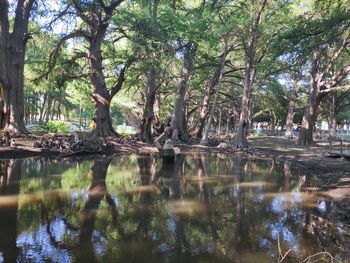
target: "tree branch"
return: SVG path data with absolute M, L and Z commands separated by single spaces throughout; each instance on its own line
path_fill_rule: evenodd
M 344 39 L 342 43 L 335 51 L 331 59 L 324 70 L 322 72 L 320 75 L 320 80 L 322 80 L 325 76 L 332 68 L 335 62 L 335 60 L 337 60 L 343 50 L 347 45 L 350 34 L 349 34 L 347 38 Z
M 130 58 L 129 58 L 124 66 L 121 71 L 119 75 L 118 79 L 116 83 L 110 91 L 110 95 L 112 99 L 116 93 L 117 94 L 121 89 L 123 84 L 123 83 L 125 80 L 125 72 L 131 65 L 135 60 L 135 59 L 136 58 L 132 57 Z
M 43 78 L 43 77 L 48 78 L 48 76 L 53 69 L 56 64 L 57 57 L 62 46 L 66 41 L 70 39 L 82 37 L 87 39 L 89 38 L 89 34 L 86 32 L 82 30 L 80 30 L 71 33 L 61 38 L 54 49 L 51 53 L 49 57 L 48 70 L 40 76 L 35 79 L 37 80 Z
M 94 26 L 94 24 L 91 18 L 85 15 L 84 12 L 84 11 L 81 5 L 80 6 L 80 1 L 78 0 L 72 0 L 72 2 L 78 14 L 77 15 L 85 22 L 90 26 Z

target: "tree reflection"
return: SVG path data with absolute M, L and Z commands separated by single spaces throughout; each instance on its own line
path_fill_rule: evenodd
M 107 202 L 112 216 L 113 222 L 115 225 L 117 222 L 117 218 L 118 214 L 116 205 L 110 194 L 108 193 L 105 178 L 106 180 L 107 171 L 111 160 L 109 159 L 94 160 L 91 168 L 92 174 L 92 179 L 91 184 L 89 190 L 88 199 L 84 206 L 83 213 L 81 219 L 79 238 L 80 241 L 78 261 L 81 262 L 93 262 L 97 261 L 95 253 L 94 245 L 92 242 L 93 233 L 96 219 L 97 212 L 99 208 L 100 204 L 103 199 Z
M 314 193 L 304 175 L 297 177 L 289 162 L 282 163 L 234 158 L 226 159 L 203 155 L 189 156 L 178 155 L 175 159 L 159 159 L 147 156 L 117 158 L 110 164 L 110 159 L 102 159 L 64 164 L 70 168 L 62 176 L 51 176 L 61 169 L 53 168 L 54 163 L 36 162 L 48 172 L 39 171 L 41 175 L 35 175 L 35 164 L 31 164 L 30 169 L 22 163 L 31 163 L 30 159 L 23 161 L 0 161 L 0 194 L 15 197 L 6 206 L 2 198 L 0 209 L 0 250 L 5 262 L 23 261 L 80 262 L 238 262 L 271 262 L 278 251 L 276 242 L 279 235 L 283 251 L 292 248 L 291 257 L 302 256 L 324 247 L 329 251 L 338 253 L 340 259 L 343 255 L 338 251 L 347 247 L 341 243 L 333 215 L 334 207 L 332 203 Z M 20 205 L 16 196 L 21 193 Z M 87 176 L 91 168 L 91 178 Z M 20 188 L 18 183 L 21 178 Z
M 1 204 L 0 211 L 0 231 L 1 235 L 0 242 L 0 250 L 3 254 L 4 262 L 16 262 L 19 251 L 16 244 L 17 234 L 17 222 L 18 200 L 18 196 L 20 188 L 19 184 L 21 177 L 21 160 L 6 160 L 4 161 L 0 161 L 0 195 L 6 197 L 10 197 L 9 203 L 5 203 Z
M 148 227 L 151 217 L 151 212 L 150 207 L 152 203 L 152 195 L 150 191 L 142 191 L 140 195 L 141 214 L 139 214 L 140 222 L 138 227 L 142 233 L 143 238 L 148 239 Z M 141 186 L 149 186 L 154 175 L 155 171 L 155 162 L 154 158 L 150 157 L 149 158 L 139 157 L 137 161 L 139 169 L 139 173 L 141 177 Z
M 195 158 L 195 162 L 197 170 L 198 184 L 200 196 L 200 200 L 204 205 L 206 209 L 206 211 L 208 222 L 210 226 L 213 240 L 217 240 L 218 238 L 217 229 L 214 218 L 214 210 L 212 207 L 211 201 L 212 194 L 212 190 L 208 184 L 203 180 L 203 177 L 207 176 L 207 166 L 206 161 L 207 159 L 203 156 Z
M 235 160 L 235 164 L 234 169 L 237 180 L 237 187 L 236 210 L 237 221 L 236 234 L 236 242 L 237 252 L 248 250 L 250 249 L 250 244 L 249 227 L 246 212 L 245 188 L 240 186 L 240 183 L 243 183 L 245 180 L 245 173 L 247 169 L 248 161 L 243 159 L 239 158 Z

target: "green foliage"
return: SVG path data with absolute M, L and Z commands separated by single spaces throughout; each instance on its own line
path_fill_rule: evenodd
M 53 133 L 60 132 L 67 133 L 69 130 L 69 124 L 63 121 L 49 121 L 47 124 L 48 131 Z

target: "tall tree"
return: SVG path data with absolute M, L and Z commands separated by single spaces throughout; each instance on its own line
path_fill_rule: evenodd
M 250 20 L 246 29 L 247 32 L 242 41 L 244 44 L 244 60 L 245 68 L 243 85 L 242 102 L 240 117 L 238 128 L 236 136 L 235 146 L 238 148 L 248 148 L 247 138 L 247 134 L 249 119 L 249 108 L 251 93 L 255 79 L 256 75 L 256 52 L 257 46 L 261 31 L 259 29 L 264 18 L 264 13 L 267 6 L 267 0 L 263 0 L 257 4 L 253 1 L 251 1 L 252 7 L 250 11 Z
M 349 26 L 350 28 L 350 13 L 347 5 L 342 1 L 336 1 L 335 5 L 329 3 L 328 1 L 318 0 L 305 12 L 301 13 L 287 31 L 287 34 L 281 34 L 280 44 L 284 51 L 284 57 L 289 58 L 295 58 L 301 62 L 309 73 L 309 88 L 308 95 L 301 126 L 301 131 L 298 140 L 299 144 L 307 145 L 313 142 L 313 131 L 317 115 L 317 111 L 320 103 L 327 94 L 344 86 L 344 82 L 350 71 L 350 67 L 347 50 L 350 43 Z
M 28 33 L 28 27 L 30 15 L 35 0 L 18 0 L 15 12 L 14 22 L 12 31 L 10 31 L 9 20 L 9 4 L 7 0 L 2 0 L 0 3 L 0 123 L 1 127 L 13 134 L 19 134 L 28 133 L 24 123 L 24 71 L 26 44 L 30 36 Z
M 176 92 L 176 97 L 171 120 L 171 126 L 174 131 L 173 135 L 173 139 L 178 140 L 185 132 L 184 122 L 185 121 L 185 99 L 188 89 L 189 84 L 189 80 L 193 70 L 195 54 L 197 49 L 196 44 L 190 41 L 185 45 L 184 54 L 184 58 L 183 67 L 181 73 L 181 79 Z
M 326 48 L 321 47 L 315 50 L 314 49 L 310 71 L 310 85 L 307 105 L 305 106 L 300 135 L 298 140 L 300 144 L 307 145 L 313 142 L 313 130 L 317 114 L 318 107 L 323 98 L 332 91 L 337 90 L 350 71 L 350 63 L 348 62 L 339 64 L 337 61 L 342 52 L 350 43 L 350 34 L 346 33 L 345 38 L 331 46 L 327 46 Z
M 92 97 L 95 103 L 95 127 L 92 132 L 93 135 L 102 137 L 113 136 L 117 134 L 112 125 L 110 114 L 110 106 L 112 98 L 119 92 L 125 79 L 125 72 L 134 60 L 129 58 L 118 70 L 119 74 L 117 81 L 110 87 L 107 86 L 105 72 L 103 62 L 103 57 L 102 46 L 107 34 L 113 16 L 116 10 L 124 0 L 112 0 L 107 2 L 99 0 L 94 0 L 83 2 L 76 0 L 71 0 L 71 5 L 76 15 L 82 20 L 83 24 L 62 38 L 59 42 L 55 51 L 52 55 L 53 62 L 61 45 L 68 40 L 74 38 L 79 38 L 84 40 L 88 44 L 86 56 L 87 66 L 89 69 L 89 75 L 92 87 Z

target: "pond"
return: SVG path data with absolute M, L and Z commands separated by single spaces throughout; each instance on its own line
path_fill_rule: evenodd
M 0 262 L 233 262 L 277 262 L 279 254 L 291 250 L 283 262 L 295 262 L 320 251 L 327 251 L 339 260 L 347 261 L 349 254 L 349 241 L 343 231 L 346 224 L 335 216 L 336 204 L 322 195 L 314 185 L 312 179 L 301 169 L 288 162 L 278 162 L 271 160 L 252 160 L 220 155 L 178 155 L 176 159 L 134 155 L 111 158 L 69 159 L 61 160 L 37 158 L 0 161 Z

